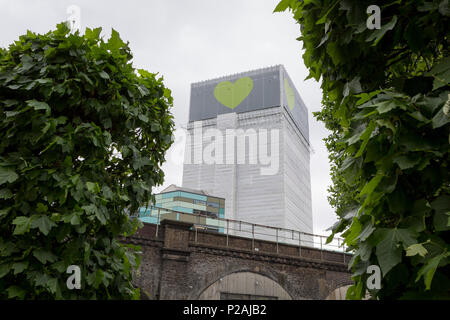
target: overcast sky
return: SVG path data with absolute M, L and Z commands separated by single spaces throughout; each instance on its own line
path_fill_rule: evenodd
M 321 94 L 320 85 L 313 80 L 304 81 L 308 74 L 302 60 L 301 43 L 295 39 L 300 36 L 299 26 L 295 22 L 290 13 L 272 13 L 279 0 L 152 0 L 144 1 L 130 0 L 124 1 L 98 0 L 94 1 L 36 0 L 0 0 L 0 47 L 6 47 L 29 29 L 35 32 L 44 33 L 55 28 L 56 24 L 68 18 L 67 9 L 72 4 L 81 7 L 81 28 L 102 26 L 104 37 L 109 37 L 112 28 L 118 31 L 125 42 L 129 41 L 134 57 L 133 63 L 135 68 L 142 68 L 152 72 L 157 72 L 164 77 L 166 86 L 171 89 L 174 100 L 173 112 L 177 126 L 186 125 L 188 118 L 190 83 L 231 74 L 280 64 L 284 65 L 309 110 L 310 140 L 315 152 L 311 156 L 311 175 L 314 233 L 327 234 L 325 230 L 336 221 L 336 216 L 327 201 L 327 187 L 331 184 L 327 154 L 323 139 L 328 134 L 322 123 L 315 121 L 311 112 L 320 110 Z M 182 185 L 182 166 L 169 162 L 164 167 L 166 176 L 164 186 L 171 184 Z

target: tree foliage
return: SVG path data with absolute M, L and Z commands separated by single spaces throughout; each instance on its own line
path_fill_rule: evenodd
M 449 154 L 450 132 L 449 94 L 450 62 L 448 43 L 449 9 L 447 0 L 422 1 L 418 0 L 395 1 L 339 0 L 282 0 L 274 11 L 290 10 L 300 25 L 304 51 L 303 59 L 310 72 L 309 77 L 321 82 L 323 93 L 323 109 L 314 115 L 332 132 L 326 140 L 332 166 L 332 185 L 330 189 L 329 201 L 336 210 L 338 221 L 332 228 L 331 240 L 334 234 L 343 232 L 345 242 L 354 255 L 350 263 L 355 284 L 348 290 L 347 298 L 360 299 L 366 295 L 367 266 L 374 264 L 380 266 L 382 273 L 381 289 L 369 292 L 374 299 L 449 298 L 450 250 L 449 242 L 450 210 Z M 368 14 L 366 9 L 371 5 L 378 5 L 381 10 L 381 29 L 371 29 L 367 27 Z
M 131 61 L 132 57 L 128 44 L 124 43 L 114 29 L 108 42 L 100 38 L 101 28 L 87 29 L 84 35 L 70 33 L 65 24 L 59 24 L 55 30 L 41 36 L 29 31 L 7 49 L 0 50 L 0 298 L 39 299 L 118 299 L 138 297 L 139 291 L 132 286 L 132 270 L 139 265 L 138 248 L 120 243 L 119 237 L 133 234 L 141 224 L 138 219 L 132 219 L 128 216 L 151 199 L 151 187 L 163 182 L 162 164 L 165 152 L 172 143 L 173 120 L 170 110 L 172 99 L 170 90 L 164 87 L 162 79 L 144 70 L 134 70 Z M 69 265 L 78 265 L 81 270 L 81 290 L 69 290 L 65 283 L 69 276 L 66 272 Z

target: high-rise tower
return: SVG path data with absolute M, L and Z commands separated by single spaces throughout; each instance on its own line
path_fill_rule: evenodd
M 203 190 L 225 198 L 225 218 L 238 220 L 312 233 L 312 219 L 310 173 L 310 153 L 307 109 L 282 64 L 277 66 L 241 73 L 192 84 L 190 101 L 189 120 L 187 127 L 188 137 L 186 142 L 185 161 L 183 171 L 183 187 Z

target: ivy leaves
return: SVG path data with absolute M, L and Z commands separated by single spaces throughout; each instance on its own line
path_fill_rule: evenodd
M 386 228 L 378 228 L 373 236 L 381 240 L 376 246 L 376 253 L 383 276 L 384 276 L 395 266 L 401 262 L 402 249 L 407 250 L 412 245 L 417 244 L 417 235 L 413 230 L 397 228 L 390 229 Z
M 0 51 L 0 298 L 39 299 L 113 299 L 136 298 L 139 292 L 131 283 L 132 273 L 139 263 L 139 248 L 121 244 L 118 239 L 132 234 L 142 225 L 138 219 L 132 219 L 127 215 L 151 200 L 152 187 L 162 183 L 164 175 L 161 169 L 165 153 L 172 143 L 173 117 L 170 112 L 172 101 L 170 90 L 164 87 L 163 79 L 145 70 L 136 71 L 130 61 L 132 57 L 130 49 L 114 29 L 106 42 L 101 36 L 101 28 L 87 29 L 84 35 L 70 34 L 66 24 L 61 24 L 43 36 L 29 32 L 5 50 Z M 78 265 L 82 271 L 82 291 L 69 291 L 65 284 L 66 270 L 69 265 Z
M 4 184 L 8 182 L 11 183 L 17 180 L 18 179 L 18 175 L 17 174 L 14 170 L 10 168 L 0 167 L 0 185 Z
M 342 232 L 345 242 L 354 255 L 350 263 L 355 283 L 348 291 L 347 298 L 360 299 L 365 296 L 368 264 L 378 264 L 383 272 L 382 289 L 370 292 L 374 298 L 448 298 L 449 277 L 448 270 L 450 248 L 448 242 L 450 204 L 450 106 L 448 34 L 449 16 L 443 1 L 431 1 L 420 5 L 413 1 L 394 2 L 381 7 L 381 29 L 368 29 L 366 9 L 370 2 L 354 0 L 300 1 L 281 0 L 275 11 L 291 10 L 295 19 L 300 25 L 304 52 L 303 59 L 310 72 L 309 78 L 320 79 L 323 92 L 323 110 L 315 114 L 332 133 L 326 140 L 332 167 L 331 174 L 333 185 L 330 189 L 329 202 L 336 210 L 339 220 L 331 229 L 330 242 L 334 234 Z

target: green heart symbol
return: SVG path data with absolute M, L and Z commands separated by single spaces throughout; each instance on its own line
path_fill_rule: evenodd
M 293 90 L 292 89 L 289 85 L 287 78 L 285 78 L 284 81 L 285 94 L 286 94 L 288 105 L 291 111 L 294 107 L 295 99 Z
M 229 81 L 224 81 L 217 84 L 214 90 L 214 95 L 217 100 L 222 104 L 228 108 L 233 109 L 236 107 L 249 95 L 253 88 L 253 80 L 249 77 L 243 77 L 236 80 L 234 84 Z

